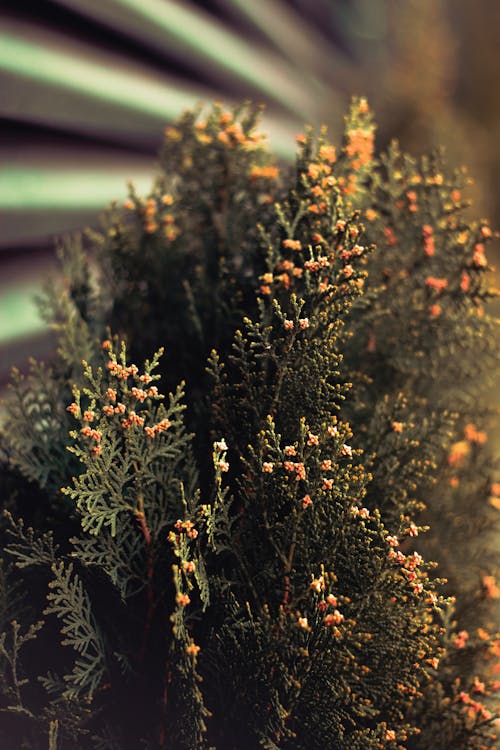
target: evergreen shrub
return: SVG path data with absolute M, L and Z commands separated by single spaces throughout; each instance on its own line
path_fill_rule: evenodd
M 499 469 L 485 438 L 492 411 L 485 396 L 497 363 L 497 321 L 486 311 L 491 292 L 485 247 L 494 236 L 487 222 L 468 219 L 465 171 L 449 171 L 440 153 L 415 161 L 394 144 L 376 157 L 372 116 L 364 98 L 353 101 L 340 147 L 330 144 L 326 129 L 300 135 L 295 165 L 277 165 L 258 129 L 259 110 L 246 106 L 188 112 L 166 131 L 160 174 L 146 199 L 130 187 L 129 199 L 105 213 L 101 230 L 66 239 L 61 246 L 62 275 L 48 284 L 40 310 L 55 332 L 58 348 L 49 364 L 33 362 L 26 376 L 14 373 L 2 429 L 3 555 L 0 594 L 0 735 L 3 749 L 205 750 L 493 750 L 495 738 L 500 642 L 494 623 L 496 580 L 495 533 L 500 505 Z

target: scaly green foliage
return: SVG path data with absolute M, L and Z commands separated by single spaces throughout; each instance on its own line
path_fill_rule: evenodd
M 448 174 L 440 155 L 416 162 L 393 146 L 376 159 L 373 121 L 365 100 L 354 101 L 339 149 L 329 142 L 326 129 L 299 136 L 295 166 L 277 166 L 257 130 L 258 112 L 249 107 L 189 112 L 166 131 L 161 174 L 145 200 L 131 186 L 129 200 L 106 213 L 101 232 L 67 241 L 62 252 L 63 282 L 48 289 L 42 312 L 53 325 L 59 346 L 49 369 L 35 363 L 30 378 L 16 384 L 3 430 L 3 485 L 13 488 L 5 521 L 6 585 L 36 593 L 11 626 L 4 616 L 1 644 L 3 702 L 0 735 L 11 747 L 179 750 L 307 750 L 318 747 L 327 750 L 492 750 L 495 744 L 493 696 L 499 642 L 492 625 L 497 561 L 492 543 L 500 492 L 486 438 L 488 410 L 478 406 L 495 360 L 496 323 L 484 310 L 489 297 L 485 244 L 493 236 L 488 224 L 464 219 L 464 173 Z M 37 484 L 49 511 L 45 519 L 21 497 Z

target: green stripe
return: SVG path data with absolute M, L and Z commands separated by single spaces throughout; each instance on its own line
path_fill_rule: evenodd
M 53 210 L 61 210 L 74 209 L 99 211 L 113 199 L 122 200 L 126 195 L 127 191 L 126 182 L 131 179 L 139 192 L 144 193 L 150 189 L 153 177 L 152 173 L 135 173 L 114 171 L 109 174 L 80 168 L 71 168 L 57 169 L 32 166 L 9 166 L 0 170 L 0 210 L 20 210 L 27 211 L 40 209 Z
M 19 284 L 11 288 L 0 288 L 0 345 L 22 337 L 39 333 L 47 329 L 47 325 L 40 319 L 34 299 L 35 295 L 40 292 L 41 283 L 29 283 Z

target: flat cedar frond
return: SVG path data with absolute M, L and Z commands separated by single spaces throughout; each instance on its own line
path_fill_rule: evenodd
M 146 584 L 144 574 L 146 563 L 143 540 L 137 532 L 136 526 L 128 520 L 117 518 L 117 532 L 114 537 L 109 529 L 101 529 L 97 536 L 74 537 L 70 539 L 73 549 L 72 556 L 85 566 L 97 569 L 105 573 L 118 591 L 121 598 L 125 600 L 135 595 L 144 588 Z
M 14 619 L 9 630 L 0 633 L 0 655 L 2 672 L 0 681 L 3 700 L 7 700 L 10 709 L 30 715 L 29 709 L 24 706 L 20 690 L 30 681 L 19 674 L 19 653 L 26 643 L 35 639 L 38 633 L 43 626 L 43 621 L 39 621 L 28 626 L 23 634 L 20 624 Z
M 36 533 L 34 529 L 29 526 L 26 530 L 22 519 L 14 520 L 9 512 L 5 510 L 5 516 L 9 524 L 7 535 L 10 539 L 5 551 L 14 558 L 16 567 L 20 569 L 26 568 L 35 565 L 50 566 L 55 563 L 58 546 L 54 544 L 53 534 L 50 531 L 43 534 Z
M 58 563 L 52 567 L 54 578 L 49 584 L 50 592 L 47 597 L 47 607 L 44 614 L 55 614 L 61 621 L 61 633 L 64 637 L 62 641 L 62 646 L 70 646 L 78 653 L 71 673 L 65 676 L 66 689 L 63 694 L 68 697 L 83 695 L 91 696 L 101 683 L 106 670 L 106 658 L 102 636 L 91 612 L 91 603 L 80 578 L 75 573 L 71 564 Z
M 9 460 L 26 478 L 51 491 L 58 490 L 62 479 L 71 463 L 66 449 L 67 441 L 68 423 L 61 400 L 61 383 L 50 368 L 43 364 L 32 361 L 30 365 L 30 371 L 27 377 L 14 370 L 11 385 L 12 396 L 8 403 L 2 431 L 6 437 Z
M 157 533 L 174 518 L 179 501 L 179 478 L 176 474 L 191 438 L 185 431 L 182 422 L 182 385 L 170 396 L 168 409 L 162 405 L 148 408 L 163 397 L 155 386 L 148 385 L 155 379 L 150 373 L 156 364 L 155 359 L 140 376 L 135 365 L 120 364 L 111 349 L 106 374 L 99 370 L 96 375 L 87 366 L 87 379 L 90 385 L 74 392 L 75 400 L 68 408 L 83 427 L 71 435 L 82 442 L 71 449 L 88 469 L 73 480 L 75 486 L 63 489 L 76 503 L 84 530 L 96 535 L 103 529 L 109 528 L 112 538 L 116 535 L 119 514 L 131 515 L 140 521 L 146 512 L 152 522 L 148 533 Z M 120 357 L 125 364 L 125 352 Z M 156 513 L 161 507 L 163 514 Z M 159 496 L 165 497 L 160 503 Z

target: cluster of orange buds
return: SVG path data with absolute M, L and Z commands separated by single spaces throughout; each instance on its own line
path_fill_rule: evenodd
M 140 214 L 144 217 L 143 225 L 144 231 L 148 234 L 154 234 L 159 230 L 161 222 L 163 233 L 168 240 L 174 240 L 178 235 L 180 230 L 175 225 L 175 220 L 172 214 L 168 213 L 164 214 L 163 209 L 172 205 L 174 201 L 172 194 L 166 193 L 159 198 L 159 202 L 154 198 L 148 198 L 141 207 L 128 198 L 124 203 L 124 207 L 128 210 L 138 210 Z
M 310 506 L 313 505 L 313 501 L 309 494 L 306 494 L 302 499 L 301 501 L 302 507 L 304 510 Z
M 219 459 L 216 464 L 222 474 L 228 472 L 230 467 L 229 462 L 223 459 Z
M 357 186 L 358 178 L 356 173 L 352 172 L 348 174 L 347 181 L 343 176 L 338 178 L 338 183 L 341 189 L 341 192 L 345 195 L 351 195 L 355 194 L 357 190 Z
M 433 669 L 437 670 L 439 668 L 439 664 L 440 660 L 436 657 L 431 657 L 427 659 L 426 658 L 426 663 L 430 665 Z
M 102 437 L 102 433 L 100 431 L 93 429 L 88 425 L 85 425 L 80 431 L 83 437 L 93 439 L 96 443 L 100 443 Z
M 379 215 L 376 210 L 372 209 L 373 208 L 369 208 L 365 210 L 365 218 L 369 221 L 371 222 L 376 220 L 379 216 Z
M 330 263 L 330 259 L 326 256 L 319 255 L 316 260 L 311 260 L 305 261 L 304 266 L 305 270 L 313 273 L 318 272 L 322 269 L 329 267 Z
M 152 426 L 146 426 L 144 429 L 149 438 L 153 438 L 169 429 L 172 423 L 166 417 L 159 422 L 151 427 Z
M 464 649 L 469 639 L 469 634 L 467 630 L 463 630 L 458 632 L 453 641 L 454 644 L 457 649 Z
M 412 554 L 407 556 L 405 562 L 405 567 L 409 570 L 414 570 L 423 563 L 423 558 L 418 552 L 414 551 Z
M 279 176 L 279 168 L 276 166 L 270 165 L 260 167 L 258 166 L 253 166 L 250 171 L 250 177 L 253 183 L 259 179 L 276 180 Z
M 87 424 L 80 431 L 80 433 L 84 438 L 93 440 L 95 444 L 91 447 L 91 454 L 97 456 L 102 454 L 102 446 L 100 445 L 102 437 L 102 434 L 99 430 L 93 429 Z
M 200 646 L 199 646 L 192 641 L 186 647 L 186 653 L 194 658 L 196 658 L 200 650 Z
M 346 278 L 350 278 L 353 275 L 354 271 L 352 265 L 348 264 L 346 265 L 345 265 L 343 269 L 343 273 Z
M 182 132 L 177 128 L 173 126 L 167 126 L 164 131 L 165 137 L 169 140 L 176 142 L 180 141 L 182 138 Z
M 112 359 L 108 361 L 106 366 L 112 376 L 119 378 L 117 379 L 127 380 L 128 376 L 134 377 L 138 374 L 138 370 L 137 366 L 133 364 L 127 367 L 125 367 L 120 364 L 115 360 Z
M 123 429 L 128 429 L 133 426 L 143 427 L 144 423 L 144 417 L 137 415 L 135 411 L 131 410 L 128 416 L 122 420 L 122 425 Z
M 344 621 L 345 617 L 338 609 L 334 609 L 334 611 L 325 615 L 323 621 L 326 626 L 338 626 Z
M 424 253 L 431 259 L 436 251 L 436 247 L 434 244 L 434 230 L 430 224 L 425 224 L 422 228 L 422 233 L 424 236 Z
M 220 117 L 219 122 L 221 129 L 217 136 L 217 140 L 231 148 L 238 144 L 242 144 L 246 141 L 241 123 L 234 121 L 232 114 L 228 112 L 223 112 Z
M 442 308 L 439 304 L 435 303 L 431 305 L 430 305 L 428 309 L 431 318 L 436 318 L 440 316 L 442 312 Z
M 305 467 L 303 462 L 294 462 L 286 460 L 283 465 L 286 471 L 293 474 L 294 472 L 296 481 L 305 480 L 306 478 L 306 472 Z
M 487 259 L 485 255 L 484 244 L 482 243 L 478 243 L 474 246 L 474 250 L 472 262 L 475 267 L 480 268 L 485 268 L 488 263 Z
M 497 510 L 500 510 L 500 483 L 494 482 L 490 487 L 490 491 L 489 504 Z
M 408 201 L 408 210 L 413 213 L 418 211 L 418 206 L 417 199 L 418 197 L 415 191 L 411 190 L 406 192 L 406 197 Z
M 337 157 L 336 150 L 335 146 L 328 144 L 324 144 L 320 146 L 318 153 L 320 159 L 327 162 L 331 164 L 335 163 Z
M 355 517 L 358 517 L 362 519 L 368 519 L 370 516 L 370 510 L 365 507 L 360 508 L 356 505 L 352 505 L 350 509 L 350 514 Z
M 428 175 L 425 179 L 426 184 L 439 186 L 443 185 L 444 179 L 442 174 L 441 173 L 437 173 L 434 175 Z
M 417 537 L 419 534 L 419 528 L 412 522 L 411 522 L 406 530 L 406 534 L 411 537 Z
M 195 124 L 194 128 L 195 132 L 195 136 L 199 143 L 206 144 L 212 143 L 212 137 L 206 132 L 207 124 L 207 120 L 201 120 Z
M 389 549 L 388 555 L 388 559 L 395 562 L 399 565 L 404 565 L 406 562 L 406 556 L 400 550 L 396 551 L 393 549 L 391 544 L 391 549 Z
M 467 441 L 471 443 L 484 444 L 487 440 L 487 436 L 486 432 L 478 430 L 474 424 L 469 424 L 465 425 L 464 432 L 464 436 Z
M 298 251 L 302 250 L 302 245 L 300 241 L 289 238 L 282 240 L 282 244 L 284 248 L 294 251 Z
M 415 580 L 409 580 L 409 584 L 414 594 L 422 594 L 424 590 L 424 586 L 422 585 L 424 584 L 419 581 Z
M 305 616 L 300 616 L 300 613 L 298 613 L 297 622 L 298 627 L 309 632 L 311 631 L 311 628 L 308 622 L 308 618 Z
M 456 442 L 452 445 L 449 453 L 447 459 L 448 465 L 455 467 L 460 467 L 463 463 L 465 459 L 470 453 L 470 445 L 466 440 Z
M 310 179 L 315 181 L 330 175 L 332 170 L 330 164 L 326 163 L 324 162 L 312 162 L 308 164 L 306 176 Z
M 268 272 L 262 275 L 262 282 L 260 289 L 261 294 L 266 295 L 271 295 L 271 287 L 270 285 L 274 282 L 274 278 L 272 273 Z
M 319 594 L 320 593 L 325 590 L 325 583 L 324 576 L 322 575 L 317 578 L 313 578 L 310 585 L 310 589 L 314 592 Z
M 384 234 L 386 241 L 389 246 L 393 246 L 397 244 L 397 238 L 392 227 L 388 226 L 384 228 Z
M 485 598 L 490 599 L 496 599 L 500 598 L 500 590 L 497 584 L 496 578 L 491 575 L 487 575 L 482 577 L 482 586 Z
M 148 397 L 154 397 L 158 396 L 158 390 L 156 386 L 151 386 L 147 391 L 136 387 L 131 387 L 131 395 L 136 399 L 142 403 Z
M 490 710 L 482 703 L 473 699 L 467 692 L 461 691 L 455 698 L 455 703 L 463 703 L 468 716 L 471 720 L 475 720 L 478 715 L 481 720 L 482 719 L 487 721 L 494 717 L 493 716 Z
M 277 274 L 273 280 L 282 284 L 285 289 L 289 289 L 294 283 L 294 278 L 301 278 L 303 274 L 303 269 L 294 265 L 295 263 L 286 259 L 277 264 L 276 268 Z
M 348 261 L 355 257 L 360 257 L 365 252 L 365 247 L 356 243 L 351 249 L 342 249 L 341 254 L 341 259 L 344 261 Z M 354 226 L 351 230 L 351 237 L 353 232 L 358 233 L 358 231 Z M 357 234 L 354 235 L 357 236 Z
M 158 207 L 155 199 L 149 198 L 151 199 L 146 200 L 145 207 L 142 211 L 145 217 L 144 224 L 144 228 L 145 232 L 150 234 L 154 233 L 158 230 L 159 226 L 157 222 L 157 211 Z
M 163 233 L 167 240 L 173 241 L 178 237 L 180 230 L 175 223 L 175 218 L 172 214 L 167 212 L 167 213 L 161 215 L 161 221 L 163 228 Z M 161 198 L 161 204 L 166 207 L 173 205 L 174 199 L 172 195 L 166 192 Z
M 348 141 L 345 147 L 345 151 L 347 155 L 352 160 L 352 168 L 356 170 L 363 166 L 367 166 L 371 161 L 374 149 L 374 134 L 372 128 L 356 128 L 348 131 L 347 136 Z
M 216 140 L 231 149 L 239 145 L 247 149 L 254 149 L 266 136 L 255 131 L 245 133 L 240 122 L 234 119 L 234 115 L 228 111 L 224 111 L 219 114 L 217 125 L 219 129 L 216 135 Z M 213 140 L 207 130 L 207 122 L 201 121 L 195 126 L 196 136 L 197 140 L 202 143 L 209 143 Z
M 173 242 L 179 236 L 180 232 L 179 227 L 175 225 L 175 219 L 173 215 L 168 213 L 163 216 L 162 215 L 163 234 L 168 241 Z
M 194 526 L 193 522 L 189 520 L 183 521 L 178 519 L 174 525 L 175 530 L 178 532 L 185 531 L 188 537 L 194 539 L 198 537 L 198 532 Z
M 317 215 L 326 213 L 327 205 L 326 201 L 322 201 L 318 203 L 313 203 L 308 207 L 308 211 L 313 214 Z
M 325 612 L 329 606 L 335 608 L 338 606 L 338 602 L 337 597 L 331 593 L 327 595 L 326 599 L 321 600 L 318 604 L 318 608 L 321 612 Z
M 65 409 L 70 413 L 76 418 L 78 418 L 80 414 L 80 408 L 76 402 L 73 402 Z
M 307 166 L 307 171 L 302 173 L 303 179 L 311 184 L 309 189 L 311 196 L 311 203 L 308 208 L 309 212 L 317 215 L 326 213 L 327 208 L 327 204 L 326 200 L 331 188 L 337 184 L 337 179 L 331 174 L 332 170 L 331 165 L 335 159 L 334 147 L 326 146 L 321 146 L 319 156 L 325 160 L 318 162 L 310 162 Z
M 460 289 L 465 293 L 469 290 L 470 286 L 471 279 L 468 273 L 464 271 L 461 275 L 460 285 Z
M 425 285 L 430 288 L 435 290 L 440 293 L 446 289 L 448 285 L 448 280 L 445 278 L 441 278 L 429 276 L 425 280 Z

